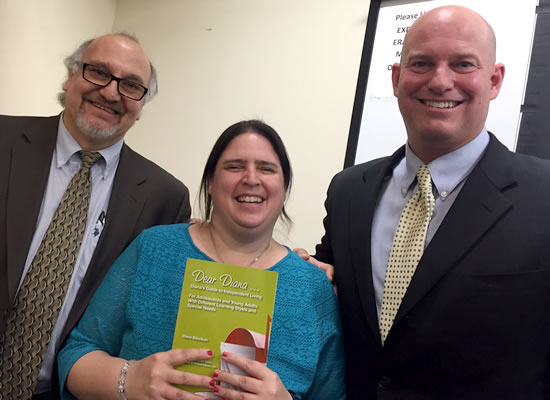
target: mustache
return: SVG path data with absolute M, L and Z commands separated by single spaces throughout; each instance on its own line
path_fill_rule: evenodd
M 113 111 L 118 114 L 122 114 L 126 111 L 124 105 L 120 100 L 112 101 L 106 100 L 103 96 L 99 95 L 88 95 L 83 97 L 84 100 L 89 102 L 94 103 L 100 106 Z

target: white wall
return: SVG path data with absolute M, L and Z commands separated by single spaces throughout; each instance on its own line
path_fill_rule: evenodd
M 276 235 L 284 244 L 312 249 L 322 235 L 323 202 L 331 176 L 342 169 L 369 5 L 369 0 L 109 0 L 89 2 L 69 0 L 0 0 L 0 49 L 3 59 L 0 81 L 4 92 L 0 99 L 0 114 L 52 115 L 60 110 L 55 100 L 64 76 L 62 58 L 69 53 L 84 39 L 106 32 L 123 30 L 137 35 L 159 71 L 160 94 L 144 110 L 142 116 L 126 137 L 127 143 L 139 152 L 161 165 L 188 185 L 194 200 L 197 193 L 202 169 L 214 141 L 227 126 L 242 119 L 262 118 L 280 133 L 289 151 L 295 174 L 293 193 L 288 204 L 288 210 L 295 223 L 287 238 L 283 229 Z
M 160 164 L 186 183 L 194 197 L 197 192 L 203 167 L 214 141 L 225 128 L 242 119 L 261 117 L 281 134 L 289 152 L 295 175 L 295 183 L 288 210 L 295 223 L 287 238 L 282 237 L 285 231 L 279 229 L 278 238 L 288 245 L 305 247 L 311 250 L 322 236 L 323 203 L 330 179 L 343 165 L 369 3 L 363 0 L 336 1 L 332 0 L 214 0 L 158 1 L 120 0 L 114 30 L 129 30 L 137 35 L 160 72 L 158 97 L 145 107 L 143 116 L 126 138 L 131 146 Z
M 68 0 L 0 0 L 0 52 L 1 56 L 0 69 L 0 87 L 2 91 L 0 98 L 0 113 L 16 115 L 52 115 L 61 112 L 61 107 L 57 102 L 57 96 L 66 74 L 62 61 L 65 56 L 69 54 L 85 39 L 111 31 L 115 16 L 116 0 L 95 0 L 91 2 Z

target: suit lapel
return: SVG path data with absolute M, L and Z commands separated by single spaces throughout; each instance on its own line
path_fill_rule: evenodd
M 59 116 L 55 117 L 35 119 L 28 125 L 23 128 L 18 139 L 13 143 L 11 171 L 9 175 L 7 209 L 8 213 L 7 218 L 7 265 L 12 266 L 8 268 L 8 283 L 9 297 L 13 299 L 20 281 L 30 244 L 32 240 L 39 214 L 45 189 L 48 179 L 52 156 L 55 146 L 59 122 Z
M 364 314 L 375 337 L 380 338 L 379 328 L 372 274 L 371 245 L 371 238 L 372 224 L 374 213 L 381 188 L 384 183 L 391 175 L 396 163 L 404 157 L 404 146 L 390 157 L 380 160 L 378 165 L 367 169 L 363 175 L 363 181 L 357 191 L 350 196 L 348 220 L 351 256 L 357 287 Z
M 451 270 L 464 255 L 490 230 L 512 205 L 502 192 L 507 187 L 515 183 L 512 168 L 511 154 L 493 135 L 485 154 L 469 176 L 461 191 L 426 250 L 418 266 L 395 319 L 394 325 L 415 306 L 444 275 Z
M 145 190 L 142 186 L 146 181 L 145 177 L 136 170 L 137 166 L 134 162 L 133 153 L 125 144 L 121 151 L 121 157 L 113 183 L 112 192 L 108 208 L 105 228 L 90 264 L 89 269 L 96 270 L 97 267 L 106 271 L 110 268 L 110 265 L 105 266 L 102 261 L 112 258 L 113 254 L 119 255 L 126 246 L 140 214 L 145 202 Z

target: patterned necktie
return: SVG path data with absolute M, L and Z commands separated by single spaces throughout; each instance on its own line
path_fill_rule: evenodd
M 4 336 L 0 342 L 0 399 L 31 399 L 33 392 L 50 339 L 51 333 L 55 324 L 69 284 L 85 230 L 91 189 L 91 166 L 102 157 L 99 153 L 81 151 L 80 155 L 82 162 L 81 168 L 72 178 L 51 221 L 21 286 L 7 322 Z
M 432 183 L 430 174 L 427 166 L 423 165 L 418 169 L 417 176 L 419 189 L 407 203 L 401 215 L 394 237 L 389 257 L 385 280 L 379 325 L 382 342 L 384 344 L 395 317 L 420 259 L 424 251 L 427 229 L 432 216 L 435 201 L 432 191 Z

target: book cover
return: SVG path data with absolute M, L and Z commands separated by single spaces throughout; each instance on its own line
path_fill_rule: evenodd
M 236 353 L 266 364 L 269 347 L 269 340 L 273 315 L 278 276 L 277 272 L 219 263 L 204 260 L 188 259 L 182 289 L 172 348 L 208 348 L 214 352 L 213 358 L 205 361 L 194 361 L 178 367 L 180 370 L 208 376 L 216 369 L 246 374 L 220 359 L 223 351 Z M 206 395 L 207 389 L 190 386 L 180 386 L 186 390 Z

